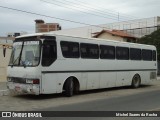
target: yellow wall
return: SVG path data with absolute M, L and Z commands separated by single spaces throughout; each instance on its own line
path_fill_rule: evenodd
M 0 82 L 6 81 L 7 72 L 7 68 L 10 58 L 11 53 L 11 49 L 7 49 L 6 51 L 6 55 L 7 56 L 3 57 L 3 49 L 4 48 L 0 47 Z

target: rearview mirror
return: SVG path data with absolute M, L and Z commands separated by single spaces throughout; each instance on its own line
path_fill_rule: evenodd
M 4 44 L 3 46 L 3 54 L 4 58 L 6 54 L 6 48 Z

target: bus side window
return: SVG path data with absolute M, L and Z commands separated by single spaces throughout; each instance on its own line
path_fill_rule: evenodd
M 100 58 L 103 59 L 115 59 L 115 47 L 114 46 L 104 45 L 100 45 L 100 52 L 101 50 L 100 54 Z
M 141 60 L 141 49 L 135 48 L 130 48 L 130 59 L 133 60 Z
M 156 51 L 154 49 L 152 52 L 152 60 L 155 61 L 156 61 Z
M 80 44 L 81 58 L 94 59 L 99 59 L 99 46 L 96 44 L 82 43 Z
M 60 45 L 61 43 L 61 48 L 63 56 L 63 57 L 68 58 L 79 58 L 80 56 L 79 47 L 79 43 L 77 42 L 73 42 L 61 41 Z
M 125 47 L 116 47 L 116 58 L 120 60 L 129 60 L 129 48 Z
M 42 61 L 42 66 L 50 66 L 57 58 L 56 42 L 55 40 L 54 40 L 46 40 L 43 42 L 43 46 Z
M 145 61 L 152 61 L 152 50 L 143 49 L 142 52 L 142 59 Z

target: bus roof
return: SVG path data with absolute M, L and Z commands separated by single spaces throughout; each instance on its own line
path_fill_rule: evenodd
M 17 38 L 31 37 L 38 36 L 58 36 L 67 37 L 78 38 L 90 40 L 101 41 L 106 42 L 104 41 L 115 43 L 125 44 L 136 45 L 146 46 L 151 47 L 156 47 L 153 45 L 149 45 L 136 43 L 124 42 L 112 40 L 107 39 L 93 38 L 82 37 L 76 36 L 73 35 L 73 36 L 65 34 L 61 34 L 52 32 L 47 32 L 43 33 L 37 33 L 24 35 L 16 37 Z

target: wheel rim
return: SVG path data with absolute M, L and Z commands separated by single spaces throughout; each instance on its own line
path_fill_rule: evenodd
M 73 80 L 70 85 L 70 90 L 73 91 Z
M 134 86 L 137 87 L 139 86 L 140 81 L 139 76 L 135 76 L 134 79 L 133 83 L 134 81 Z

